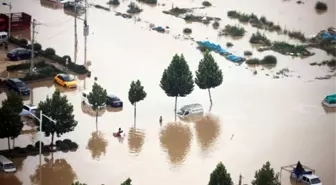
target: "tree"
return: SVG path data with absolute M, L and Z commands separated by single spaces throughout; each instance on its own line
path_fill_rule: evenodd
M 214 88 L 222 84 L 223 80 L 223 75 L 222 71 L 217 64 L 212 56 L 209 52 L 206 52 L 203 59 L 200 61 L 196 75 L 195 82 L 200 89 L 208 89 L 209 96 L 210 100 L 210 104 L 212 105 L 212 100 L 211 95 L 210 88 Z
M 120 184 L 123 185 L 132 185 L 131 181 L 132 182 L 133 181 L 129 178 L 124 182 Z
M 177 101 L 177 96 L 184 97 L 188 95 L 193 91 L 194 87 L 194 83 L 192 74 L 186 61 L 183 55 L 179 56 L 176 54 L 173 58 L 170 64 L 167 69 L 164 70 L 160 83 L 160 87 L 164 90 L 167 96 L 171 97 L 175 97 L 175 118 L 176 120 Z
M 86 185 L 88 184 L 78 182 L 78 181 L 75 182 L 70 185 Z
M 23 103 L 22 102 L 22 97 L 19 95 L 13 92 L 12 92 L 8 95 L 7 99 L 2 102 L 2 106 L 0 110 L 0 118 L 1 116 L 0 123 L 0 138 L 7 138 L 8 140 L 8 148 L 10 151 L 10 138 L 12 138 L 13 140 L 13 147 L 14 145 L 14 139 L 20 135 L 21 131 L 23 127 L 23 123 L 21 122 L 20 115 L 19 115 L 22 110 Z
M 107 99 L 107 94 L 106 89 L 102 88 L 100 85 L 95 82 L 93 85 L 92 90 L 89 94 L 88 96 L 88 100 L 91 105 L 92 108 L 95 112 L 96 110 L 96 123 L 97 125 L 98 117 L 98 113 L 99 109 L 106 105 Z
M 229 173 L 227 173 L 227 171 L 224 165 L 223 165 L 221 161 L 218 165 L 217 163 L 216 169 L 212 172 L 210 176 L 210 180 L 208 184 L 209 185 L 233 185 L 233 183 Z
M 147 95 L 145 91 L 144 92 L 144 88 L 141 84 L 140 80 L 135 81 L 137 82 L 133 81 L 132 80 L 129 91 L 128 96 L 130 102 L 134 107 L 134 123 L 135 125 L 136 115 L 136 103 L 145 99 Z
M 62 134 L 73 131 L 76 126 L 77 126 L 78 122 L 74 120 L 73 110 L 74 110 L 73 106 L 72 104 L 68 102 L 68 100 L 66 96 L 61 96 L 59 90 L 55 90 L 52 96 L 52 98 L 47 97 L 46 101 L 41 101 L 38 106 L 42 113 L 56 121 L 56 123 L 55 123 L 48 119 L 44 116 L 42 118 L 42 130 L 45 134 L 47 137 L 51 136 L 51 145 L 53 145 L 54 140 L 54 136 L 56 133 L 59 138 Z M 40 116 L 38 112 L 37 114 L 38 118 Z
M 256 171 L 255 175 L 255 179 L 252 181 L 252 185 L 280 185 L 279 178 L 279 174 L 275 174 L 275 173 L 269 162 L 266 162 L 266 164 L 264 164 L 260 170 Z

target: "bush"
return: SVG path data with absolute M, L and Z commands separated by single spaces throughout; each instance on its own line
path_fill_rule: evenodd
M 246 60 L 246 63 L 250 65 L 253 65 L 260 64 L 260 60 L 256 58 L 254 58 Z
M 20 148 L 16 151 L 20 154 L 24 154 L 27 153 L 27 150 L 24 148 Z
M 290 38 L 294 38 L 298 39 L 303 42 L 305 42 L 307 40 L 305 36 L 302 32 L 298 31 L 288 31 L 288 33 L 287 33 Z
M 110 0 L 107 4 L 111 5 L 115 5 L 116 6 L 120 5 L 120 1 L 118 0 Z
M 63 142 L 65 144 L 69 146 L 70 145 L 72 141 L 68 139 L 64 139 Z
M 34 146 L 32 145 L 27 145 L 26 150 L 31 151 L 35 150 Z
M 19 43 L 26 46 L 28 45 L 28 41 L 26 39 L 22 38 L 20 40 L 19 38 Z
M 218 29 L 220 25 L 218 21 L 215 21 L 212 25 L 214 29 Z
M 27 48 L 28 41 L 24 39 L 18 39 L 14 37 L 11 36 L 8 40 L 8 42 L 12 43 L 20 47 Z
M 239 12 L 238 12 L 234 10 L 230 11 L 228 11 L 227 15 L 230 17 L 234 18 L 238 18 L 239 16 Z
M 52 48 L 46 48 L 46 50 L 44 50 L 43 54 L 45 57 L 54 56 L 56 53 L 54 49 Z
M 322 11 L 326 11 L 327 9 L 328 8 L 326 3 L 319 1 L 317 3 L 316 1 L 315 8 L 317 10 Z
M 63 142 L 61 140 L 57 140 L 55 143 L 56 146 L 58 146 Z
M 78 144 L 74 142 L 71 142 L 69 146 L 69 149 L 72 150 L 76 150 L 78 148 Z
M 226 25 L 224 29 L 221 31 L 220 35 L 229 35 L 237 37 L 244 36 L 245 32 L 246 32 L 244 28 L 239 26 L 236 26 Z
M 188 28 L 184 28 L 183 31 L 183 33 L 187 34 L 191 34 L 192 33 L 192 29 Z
M 157 0 L 139 0 L 137 1 L 149 4 L 157 4 Z
M 50 146 L 43 146 L 42 150 L 44 154 L 45 153 L 50 153 L 51 151 Z
M 254 54 L 250 51 L 244 51 L 244 55 L 246 56 L 250 56 Z
M 28 74 L 23 78 L 21 79 L 24 81 L 38 80 L 46 78 L 53 77 L 59 73 L 61 73 L 63 72 L 54 66 L 50 65 L 44 68 L 39 69 L 37 73 L 29 74 Z
M 233 43 L 229 42 L 227 43 L 226 44 L 227 47 L 232 47 L 233 45 Z
M 128 8 L 127 13 L 132 14 L 134 14 L 142 12 L 142 10 L 136 3 L 132 2 L 128 5 L 129 10 Z
M 277 62 L 277 58 L 275 56 L 269 55 L 267 56 L 265 56 L 260 62 L 260 64 L 276 64 Z
M 208 7 L 213 5 L 208 1 L 203 1 L 202 4 L 203 6 Z
M 276 51 L 280 53 L 285 54 L 293 53 L 295 55 L 301 54 L 306 55 L 310 55 L 310 53 L 306 48 L 305 46 L 301 45 L 294 45 L 284 42 L 274 42 L 272 46 L 272 50 Z
M 35 148 L 39 149 L 39 145 L 40 141 L 37 141 L 34 146 L 35 146 Z M 44 143 L 42 141 L 41 144 L 42 148 L 44 145 Z
M 61 143 L 59 146 L 59 149 L 64 152 L 65 152 L 69 151 L 70 147 L 66 144 L 65 143 Z
M 249 41 L 250 43 L 255 44 L 260 44 L 267 45 L 267 46 L 271 45 L 271 41 L 263 34 L 261 34 L 258 30 L 257 33 L 253 33 Z

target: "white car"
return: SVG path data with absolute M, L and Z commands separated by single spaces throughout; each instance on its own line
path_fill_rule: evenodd
M 24 110 L 33 113 L 31 114 L 35 114 L 37 112 L 38 108 L 37 106 L 30 104 L 25 104 L 27 105 L 23 105 L 23 112 Z M 29 117 L 33 117 L 34 116 L 28 115 Z
M 90 92 L 91 91 L 83 91 L 82 94 L 81 100 L 82 98 L 82 103 L 92 106 L 89 102 L 88 100 L 88 96 Z M 99 108 L 103 108 L 106 107 L 106 103 L 103 103 L 105 104 L 101 107 Z
M 194 104 L 186 105 L 180 108 L 180 109 L 177 113 L 177 115 L 181 118 L 187 117 L 192 115 L 195 114 L 202 114 L 203 116 L 204 111 L 202 105 L 197 103 Z
M 291 178 L 296 179 L 303 184 L 308 185 L 322 185 L 322 183 L 320 179 L 317 175 L 311 174 L 304 174 L 299 177 L 299 179 L 297 179 L 295 174 L 293 173 L 292 172 Z

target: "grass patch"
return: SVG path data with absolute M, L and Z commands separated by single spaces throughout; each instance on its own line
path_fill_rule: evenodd
M 233 47 L 233 43 L 229 42 L 227 42 L 226 45 L 228 48 L 231 47 Z
M 279 42 L 277 41 L 272 43 L 274 44 L 271 47 L 272 50 L 280 53 L 285 55 L 302 56 L 309 56 L 313 55 L 306 49 L 306 46 L 300 45 L 294 45 L 284 42 Z
M 326 11 L 328 8 L 327 4 L 323 2 L 319 1 L 317 3 L 316 1 L 315 8 L 316 10 L 321 11 Z
M 226 25 L 224 29 L 221 30 L 219 34 L 220 36 L 225 35 L 229 35 L 235 37 L 240 37 L 244 36 L 244 35 L 246 31 L 243 27 L 237 26 Z
M 271 55 L 268 55 L 266 56 L 261 60 L 257 58 L 254 58 L 246 60 L 246 63 L 250 65 L 276 65 L 277 63 L 277 58 L 275 56 Z
M 187 34 L 191 34 L 192 33 L 192 29 L 188 28 L 184 28 L 183 31 L 183 33 Z
M 142 12 L 142 10 L 136 3 L 132 2 L 128 5 L 128 10 L 126 12 L 130 14 L 137 14 L 141 12 Z
M 271 45 L 271 41 L 264 35 L 266 34 L 261 34 L 258 30 L 257 33 L 253 33 L 249 41 L 250 43 L 255 44 L 259 44 L 267 46 L 270 46 Z
M 157 4 L 157 0 L 137 0 L 140 2 L 148 4 L 156 5 Z
M 116 6 L 120 5 L 120 1 L 118 0 L 110 0 L 106 3 L 109 5 L 113 5 Z
M 218 29 L 220 25 L 221 24 L 217 21 L 215 21 L 212 25 L 214 29 Z
M 203 6 L 208 7 L 212 6 L 212 4 L 208 1 L 203 1 L 202 4 Z
M 244 56 L 252 56 L 254 54 L 250 51 L 244 51 Z

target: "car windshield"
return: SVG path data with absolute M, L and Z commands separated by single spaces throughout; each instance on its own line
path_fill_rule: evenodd
M 75 80 L 70 76 L 65 76 L 63 77 L 64 81 L 69 82 Z
M 17 82 L 15 83 L 17 87 L 25 87 L 25 84 L 22 82 Z
M 319 178 L 313 178 L 315 179 L 311 179 L 311 184 L 317 184 L 321 182 Z
M 183 110 L 179 110 L 177 113 L 177 114 L 182 115 L 184 114 L 184 111 Z
M 4 164 L 4 169 L 10 169 L 15 168 L 14 164 L 12 163 L 6 163 L 8 164 Z

